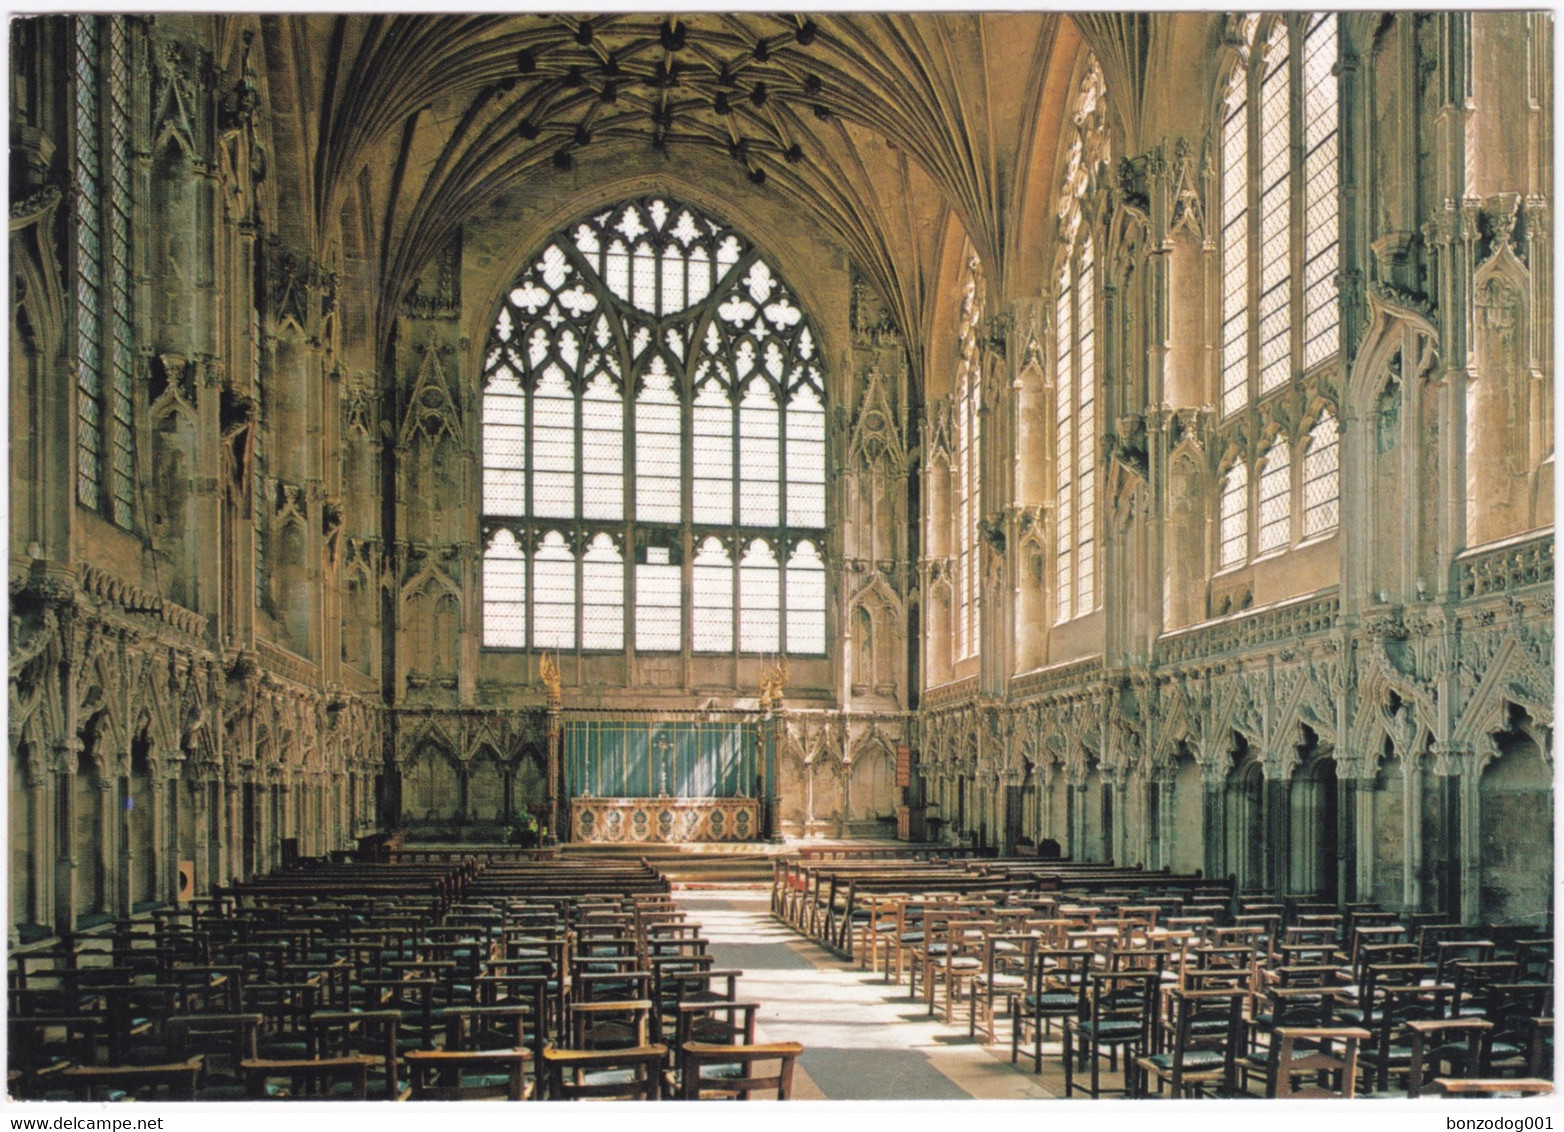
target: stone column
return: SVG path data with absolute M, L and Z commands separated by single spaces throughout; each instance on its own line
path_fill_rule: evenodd
M 1374 828 L 1375 806 L 1374 777 L 1372 767 L 1367 767 L 1362 773 L 1367 776 L 1353 779 L 1355 795 L 1356 882 L 1355 887 L 1356 896 L 1359 901 L 1374 900 Z
M 1460 838 L 1459 842 L 1460 910 L 1462 923 L 1476 923 L 1480 914 L 1481 900 L 1480 886 L 1482 877 L 1481 861 L 1479 780 L 1481 771 L 1473 757 L 1462 759 L 1462 768 L 1458 778 L 1459 788 Z
M 71 737 L 60 742 L 56 748 L 56 762 L 55 787 L 58 800 L 55 839 L 54 927 L 56 934 L 67 934 L 73 931 L 75 922 L 75 892 L 77 877 L 75 834 L 77 820 L 76 805 L 76 779 L 82 742 L 71 733 Z
M 1422 912 L 1422 894 L 1423 838 L 1422 834 L 1423 780 L 1421 761 L 1416 754 L 1409 752 L 1402 757 L 1403 787 L 1403 841 L 1405 866 L 1403 872 L 1403 909 L 1408 912 Z

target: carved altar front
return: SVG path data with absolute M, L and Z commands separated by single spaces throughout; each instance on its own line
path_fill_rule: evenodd
M 571 801 L 571 840 L 581 842 L 622 843 L 737 842 L 756 840 L 760 835 L 758 800 L 745 798 L 602 798 L 578 798 Z

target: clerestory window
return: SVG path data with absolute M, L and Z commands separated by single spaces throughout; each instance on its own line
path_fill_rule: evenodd
M 795 296 L 757 248 L 730 227 L 694 208 L 662 197 L 644 197 L 601 210 L 556 236 L 532 259 L 503 299 L 486 347 L 483 374 L 484 645 L 488 647 L 615 651 L 822 655 L 825 650 L 825 392 L 818 338 Z

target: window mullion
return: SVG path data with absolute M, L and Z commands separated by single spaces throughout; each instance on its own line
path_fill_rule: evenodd
M 1264 46 L 1257 31 L 1252 46 L 1252 57 L 1256 64 L 1251 66 L 1247 75 L 1246 110 L 1248 141 L 1246 157 L 1249 177 L 1247 217 L 1249 297 L 1247 308 L 1247 389 L 1246 406 L 1256 403 L 1260 386 L 1260 340 L 1261 252 L 1264 238 L 1262 208 L 1264 187 L 1261 174 L 1263 166 L 1263 145 L 1261 123 L 1266 66 Z
M 1306 216 L 1304 109 L 1307 87 L 1303 66 L 1308 53 L 1307 29 L 1309 17 L 1305 15 L 1289 30 L 1288 87 L 1289 105 L 1289 212 L 1290 228 L 1288 301 L 1291 312 L 1289 322 L 1289 376 L 1300 375 L 1303 370 L 1303 344 L 1306 313 L 1303 300 L 1305 273 L 1304 247 Z M 1293 42 L 1298 45 L 1296 50 L 1290 49 Z

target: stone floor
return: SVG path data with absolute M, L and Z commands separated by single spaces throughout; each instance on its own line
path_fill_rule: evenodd
M 701 924 L 717 966 L 744 970 L 739 995 L 763 1004 L 757 1019 L 758 1040 L 802 1042 L 805 1048 L 794 1087 L 794 1099 L 907 1101 L 1040 1099 L 1063 1095 L 1057 1055 L 1045 1059 L 1044 1077 L 1034 1077 L 1024 1059 L 1020 1071 L 1009 1064 L 1008 1025 L 1001 1019 L 1001 1042 L 990 1048 L 968 1038 L 964 1008 L 958 1013 L 959 1025 L 946 1026 L 900 988 L 804 939 L 770 917 L 768 892 L 757 888 L 677 892 L 676 900 Z

